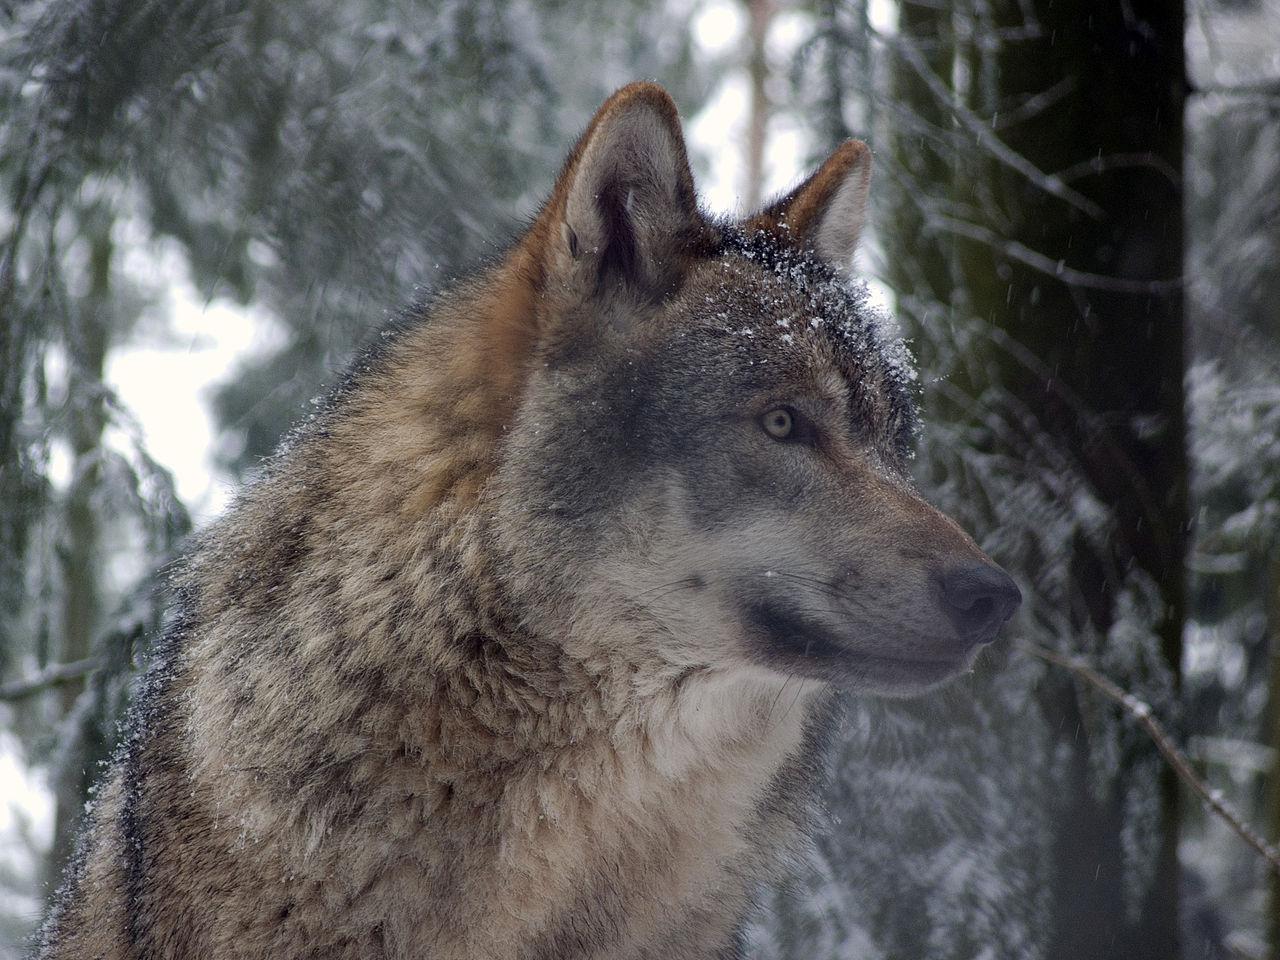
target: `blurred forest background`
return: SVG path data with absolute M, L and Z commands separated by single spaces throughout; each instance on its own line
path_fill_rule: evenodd
M 802 878 L 769 898 L 753 932 L 759 957 L 964 960 L 1280 958 L 1280 885 L 1265 861 L 1176 778 L 1136 719 L 1029 645 L 1080 658 L 1151 708 L 1205 783 L 1274 844 L 1280 828 L 1280 0 L 920 0 L 509 0 L 169 0 L 20 0 L 0 4 L 0 954 L 18 956 L 67 853 L 86 794 L 113 742 L 130 685 L 165 615 L 164 566 L 396 308 L 501 246 L 535 209 L 576 133 L 611 89 L 633 78 L 658 78 L 680 102 L 710 205 L 739 211 L 792 182 L 843 137 L 865 138 L 876 153 L 874 229 L 859 257 L 879 296 L 892 305 L 921 362 L 926 427 L 917 467 L 920 485 L 1018 579 L 1029 602 L 977 673 L 924 702 L 852 702 L 827 802 L 834 820 Z

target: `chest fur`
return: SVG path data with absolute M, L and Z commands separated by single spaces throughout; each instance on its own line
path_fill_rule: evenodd
M 342 900 L 348 929 L 377 930 L 379 956 L 415 957 L 426 942 L 436 958 L 664 957 L 717 955 L 733 938 L 758 886 L 772 877 L 800 841 L 813 787 L 813 711 L 803 701 L 774 717 L 721 716 L 717 730 L 686 724 L 648 724 L 612 736 L 588 737 L 566 749 L 433 788 L 430 811 L 423 808 L 421 793 L 369 807 L 359 830 L 311 854 L 312 876 L 329 893 L 329 907 L 313 929 L 333 929 L 332 906 Z
M 505 785 L 495 828 L 497 840 L 490 857 L 476 860 L 477 897 L 460 911 L 474 914 L 475 923 L 462 925 L 487 941 L 469 945 L 485 955 L 533 958 L 559 956 L 708 956 L 731 941 L 758 885 L 770 878 L 800 841 L 812 789 L 812 713 L 805 702 L 780 715 L 745 718 L 730 710 L 713 731 L 697 725 L 654 725 L 620 741 L 590 742 L 544 769 L 526 771 Z M 506 952 L 512 943 L 522 944 L 519 952 Z

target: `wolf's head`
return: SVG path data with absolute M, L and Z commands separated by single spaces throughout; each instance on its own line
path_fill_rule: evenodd
M 870 152 L 859 142 L 846 142 L 796 190 L 746 222 L 717 225 L 699 212 L 675 106 L 659 87 L 636 83 L 606 102 L 574 149 L 551 198 L 523 246 L 536 296 L 523 385 L 493 479 L 503 538 L 513 553 L 536 560 L 523 587 L 584 630 L 684 669 L 777 671 L 888 694 L 920 691 L 967 669 L 1020 603 L 1017 587 L 952 520 L 920 499 L 906 472 L 915 428 L 910 369 L 901 344 L 886 337 L 863 291 L 845 277 L 863 221 L 870 174 Z
M 955 523 L 920 498 L 906 473 L 915 427 L 910 368 L 901 343 L 885 335 L 863 291 L 845 276 L 865 213 L 871 157 L 862 142 L 846 142 L 795 191 L 742 223 L 716 223 L 699 212 L 676 109 L 660 87 L 637 83 L 618 92 L 602 107 L 571 154 L 547 205 L 480 297 L 473 314 L 493 315 L 470 334 L 470 382 L 501 385 L 458 401 L 470 420 L 490 420 L 495 440 L 477 497 L 534 630 L 559 634 L 582 653 L 675 670 L 799 676 L 892 695 L 918 692 L 966 670 L 1019 604 L 1018 588 Z

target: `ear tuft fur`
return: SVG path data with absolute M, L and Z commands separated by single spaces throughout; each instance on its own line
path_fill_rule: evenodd
M 848 270 L 866 217 L 871 169 L 871 153 L 866 144 L 855 139 L 840 144 L 815 173 L 788 194 L 745 222 L 743 227 L 750 233 L 761 231 L 773 234 L 779 241 L 792 246 L 809 248 L 840 270 Z

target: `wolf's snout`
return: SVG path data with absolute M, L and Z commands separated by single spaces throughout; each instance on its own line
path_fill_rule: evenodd
M 997 631 L 1013 614 L 1021 603 L 1021 592 L 1009 575 L 998 567 L 988 563 L 950 569 L 941 576 L 942 606 L 961 637 L 971 643 L 987 643 L 995 639 Z

